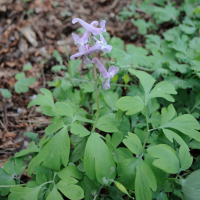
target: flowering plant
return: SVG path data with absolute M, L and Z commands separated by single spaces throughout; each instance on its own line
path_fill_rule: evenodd
M 113 78 L 116 73 L 117 73 L 119 69 L 114 66 L 110 66 L 108 70 L 108 72 L 98 58 L 94 57 L 94 54 L 98 53 L 100 50 L 108 53 L 112 50 L 112 46 L 111 45 L 107 45 L 107 43 L 102 34 L 102 33 L 106 31 L 105 27 L 106 21 L 102 20 L 100 24 L 101 28 L 95 28 L 94 25 L 98 25 L 98 21 L 94 21 L 89 24 L 78 18 L 76 18 L 72 20 L 73 25 L 74 24 L 78 22 L 87 30 L 81 38 L 77 35 L 73 33 L 72 34 L 75 43 L 78 47 L 79 48 L 79 52 L 71 56 L 70 59 L 72 60 L 77 57 L 82 56 L 85 64 L 96 63 L 101 74 L 105 79 L 105 80 L 102 85 L 105 90 L 111 89 L 110 88 L 110 78 Z M 96 41 L 95 44 L 91 47 L 88 43 L 91 34 L 94 36 L 100 35 L 100 40 L 99 40 L 95 37 L 91 37 Z M 90 61 L 89 57 L 93 57 L 92 61 L 91 59 Z M 95 66 L 94 69 L 95 71 Z

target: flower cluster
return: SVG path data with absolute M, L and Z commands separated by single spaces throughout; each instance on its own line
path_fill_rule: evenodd
M 106 52 L 110 52 L 112 50 L 112 46 L 107 44 L 107 43 L 102 34 L 102 33 L 106 31 L 105 27 L 106 21 L 104 20 L 101 21 L 100 26 L 102 28 L 97 28 L 93 26 L 98 26 L 98 21 L 94 21 L 89 24 L 82 20 L 83 19 L 76 18 L 72 20 L 73 25 L 74 24 L 78 22 L 86 29 L 86 30 L 82 37 L 81 38 L 77 35 L 73 33 L 72 32 L 72 36 L 76 45 L 78 46 L 79 50 L 79 52 L 75 54 L 70 57 L 71 60 L 75 59 L 76 57 L 83 56 L 84 63 L 88 65 L 88 64 L 93 63 L 97 63 L 97 66 L 101 74 L 105 79 L 105 80 L 102 85 L 105 90 L 111 89 L 110 88 L 110 78 L 113 78 L 116 73 L 117 73 L 119 69 L 114 66 L 110 66 L 108 70 L 109 71 L 107 71 L 98 58 L 94 57 L 91 61 L 90 57 L 92 57 L 94 53 L 96 53 L 100 51 Z M 89 45 L 89 39 L 91 34 L 94 36 L 100 35 L 100 40 L 99 40 L 95 37 L 92 38 L 95 40 L 95 44 L 92 46 Z

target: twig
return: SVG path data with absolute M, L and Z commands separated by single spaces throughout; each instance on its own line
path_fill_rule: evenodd
M 8 131 L 4 124 L 3 124 L 1 120 L 0 121 L 1 126 L 2 125 L 6 132 L 8 132 Z M 4 135 L 3 134 L 3 136 L 4 136 Z
M 115 0 L 112 5 L 108 8 L 108 11 L 113 9 L 117 4 L 119 0 Z
M 135 10 L 135 11 L 143 13 L 147 13 L 145 11 L 140 9 L 136 7 Z

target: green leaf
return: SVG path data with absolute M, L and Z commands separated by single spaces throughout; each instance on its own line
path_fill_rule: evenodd
M 157 187 L 157 185 L 155 177 L 151 169 L 146 162 L 145 162 L 141 159 L 140 163 L 137 165 L 137 169 L 135 183 L 135 189 L 136 199 L 141 200 L 152 200 L 152 194 L 151 189 L 154 191 L 156 191 Z
M 74 199 L 78 200 L 84 198 L 84 192 L 83 190 L 80 186 L 76 185 L 69 184 L 62 180 L 60 181 L 56 184 L 56 186 L 66 197 L 70 199 Z
M 90 120 L 86 118 L 79 115 L 75 115 L 73 119 L 74 122 L 78 120 L 79 121 L 83 122 L 94 123 L 94 121 L 92 120 Z
M 138 30 L 140 34 L 145 35 L 147 32 L 147 28 L 149 27 L 147 22 L 146 21 L 142 19 L 140 19 L 133 21 L 133 20 L 131 21 L 135 24 L 134 25 L 138 27 Z
M 64 164 L 62 165 L 67 166 L 69 158 L 70 146 L 70 141 L 67 129 L 67 127 L 61 129 L 44 147 L 34 159 L 32 160 L 31 161 L 28 167 L 28 174 L 30 175 L 33 171 L 34 167 L 40 165 L 41 162 L 43 162 L 43 166 L 54 170 L 57 171 L 61 170 L 60 169 L 61 164 Z
M 124 65 L 126 64 L 130 64 L 131 61 L 133 65 L 134 66 L 140 66 L 151 67 L 151 63 L 149 57 L 147 56 L 148 52 L 148 51 L 141 47 L 135 47 L 134 45 L 128 44 L 127 46 L 126 44 L 126 49 L 128 54 L 125 55 L 125 63 L 120 63 Z
M 147 150 L 148 154 L 152 157 L 157 158 L 153 163 L 153 165 L 159 168 L 168 173 L 174 174 L 179 173 L 180 168 L 179 163 L 179 161 L 177 157 L 176 153 L 172 148 L 165 144 L 158 144 L 160 145 L 153 146 L 148 148 Z
M 31 77 L 27 78 L 23 78 L 17 81 L 14 86 L 16 93 L 22 93 L 22 92 L 24 93 L 28 91 L 29 90 L 28 86 L 34 84 L 36 80 L 34 77 Z
M 128 149 L 133 153 L 137 155 L 140 155 L 142 152 L 142 145 L 140 140 L 137 135 L 136 135 L 132 133 L 128 132 L 128 136 L 125 137 L 127 138 L 123 140 L 123 142 Z
M 45 133 L 48 135 L 50 135 L 54 133 L 63 127 L 64 127 L 64 124 L 62 119 L 57 119 L 59 120 L 55 121 L 55 123 L 51 124 L 45 129 Z
M 12 96 L 12 95 L 9 90 L 0 88 L 0 92 L 2 93 L 2 97 L 3 96 L 6 98 L 11 98 Z
M 100 117 L 97 123 L 97 126 L 96 127 L 100 130 L 104 131 L 105 132 L 115 132 L 120 131 L 116 128 L 120 125 L 119 124 L 114 118 L 114 116 L 106 115 L 108 116 L 104 116 Z
M 139 112 L 144 108 L 144 104 L 142 100 L 139 96 L 132 97 L 128 96 L 124 97 L 122 97 L 118 100 L 117 101 L 115 105 L 118 108 L 123 111 L 127 111 L 126 114 L 127 115 L 131 115 L 135 114 Z
M 50 69 L 54 72 L 57 72 L 63 70 L 67 70 L 67 67 L 64 65 L 55 65 Z
M 82 158 L 83 158 L 85 150 L 86 142 L 85 138 L 82 138 L 81 142 L 78 143 L 78 144 L 73 151 L 71 155 L 70 153 L 70 160 L 73 162 L 75 162 Z
M 103 97 L 106 103 L 113 111 L 117 111 L 117 107 L 116 109 L 115 104 L 118 99 L 118 93 L 110 91 L 105 91 L 107 92 L 103 93 Z
M 149 154 L 145 155 L 145 161 L 149 166 L 153 172 L 155 176 L 157 184 L 160 186 L 163 186 L 167 176 L 167 173 L 160 169 L 156 167 L 152 164 L 153 162 L 156 158 L 154 158 L 150 156 L 148 155 Z
M 185 200 L 197 200 L 199 199 L 200 189 L 200 170 L 197 170 L 193 172 L 185 179 L 181 180 L 182 189 L 183 195 L 184 193 Z
M 71 127 L 70 132 L 76 135 L 79 135 L 79 137 L 84 137 L 90 134 L 90 132 L 83 126 L 80 124 L 74 123 L 70 125 Z
M 161 124 L 159 128 L 172 128 L 177 130 L 189 136 L 190 137 L 194 138 L 195 140 L 200 141 L 200 133 L 196 130 L 199 130 L 200 128 L 200 126 L 198 122 L 192 115 L 186 114 L 180 116 L 172 120 L 171 120 L 173 117 L 175 113 L 171 113 L 173 112 L 169 113 L 168 112 L 165 116 L 162 112 L 162 114 L 161 118 L 166 119 L 165 121 L 161 120 Z M 171 104 L 170 106 L 167 108 L 170 108 Z
M 175 89 L 177 90 L 179 88 L 183 89 L 192 88 L 193 86 L 188 80 L 184 80 L 178 77 L 174 76 L 168 76 L 166 79 L 165 77 L 165 81 L 171 83 L 173 86 L 174 84 Z
M 84 176 L 83 179 L 84 187 L 85 199 L 88 200 L 92 199 L 91 194 L 92 191 L 94 191 L 98 192 L 99 188 L 86 176 Z
M 53 189 L 51 192 L 50 192 L 46 200 L 63 200 L 63 198 L 59 192 L 58 191 L 55 185 Z
M 173 20 L 175 21 L 179 14 L 179 12 L 174 6 L 170 5 L 166 5 L 164 8 L 156 6 L 154 6 L 153 11 L 153 17 L 156 21 L 157 24 L 160 24 L 164 22 L 169 22 L 167 21 Z
M 130 197 L 129 193 L 128 192 L 124 186 L 120 183 L 116 181 L 114 181 L 115 184 L 119 190 L 126 194 Z
M 173 85 L 167 82 L 163 81 L 161 82 L 159 82 L 151 91 L 148 97 L 149 99 L 158 97 L 162 97 L 169 101 L 174 102 L 174 98 L 169 94 L 177 94 Z
M 30 153 L 39 152 L 40 150 L 37 146 L 37 144 L 36 146 L 34 141 L 33 141 L 31 142 L 30 143 L 28 149 L 21 150 L 21 151 L 15 154 L 15 157 L 20 157 L 26 155 Z
M 80 60 L 70 60 L 68 63 L 68 68 L 70 76 L 72 79 L 74 77 L 76 72 L 77 72 L 77 70 L 81 64 L 83 62 Z
M 42 186 L 41 184 L 40 186 L 31 188 L 18 186 L 15 186 L 10 189 L 11 194 L 9 195 L 8 200 L 36 200 L 38 199 L 38 194 Z
M 70 106 L 71 105 L 64 102 L 56 102 L 55 104 L 56 108 L 53 108 L 52 111 L 62 116 L 66 116 L 73 117 L 74 109 Z
M 114 172 L 111 176 L 110 173 L 110 169 L 113 165 L 115 168 L 115 164 L 111 154 L 107 146 L 97 133 L 92 133 L 89 137 L 89 138 L 87 142 L 84 157 L 84 168 L 86 173 L 91 180 L 97 179 L 99 183 L 103 184 L 102 178 L 104 177 L 107 178 L 114 179 L 116 175 L 116 172 Z
M 188 145 L 190 148 L 195 149 L 200 149 L 200 142 L 196 141 L 197 140 L 192 140 Z
M 78 180 L 75 179 L 82 179 L 83 175 L 82 173 L 77 170 L 76 166 L 72 165 L 71 165 L 69 166 L 68 166 L 57 173 L 58 176 L 64 181 L 70 184 L 74 184 L 78 183 Z
M 39 141 L 40 140 L 38 136 L 38 133 L 28 132 L 27 132 L 23 133 L 23 134 L 28 137 L 32 140 L 35 141 Z
M 7 173 L 11 175 L 15 175 L 16 176 L 22 173 L 23 173 L 26 168 L 26 164 L 23 162 L 23 158 L 16 158 L 10 157 L 9 159 L 9 163 L 5 162 L 7 163 L 4 163 L 4 169 L 6 172 Z
M 179 72 L 182 74 L 186 74 L 189 68 L 189 65 L 185 64 L 180 64 L 174 61 L 170 61 L 169 63 L 169 67 L 172 71 Z
M 139 158 L 136 158 L 132 157 L 134 158 L 125 159 L 118 163 L 117 168 L 117 170 L 119 178 L 115 179 L 119 182 L 123 185 L 124 185 L 126 189 L 128 189 L 133 190 L 135 187 L 135 183 L 136 169 L 136 165 L 137 167 L 139 160 L 140 162 Z
M 21 80 L 19 79 L 25 78 L 25 73 L 24 72 L 20 72 L 20 73 L 15 74 L 15 79 L 17 80 Z
M 3 168 L 0 168 L 0 178 L 1 176 L 0 181 L 0 185 L 5 185 L 3 186 L 10 185 L 14 185 L 16 184 L 14 179 L 13 175 L 10 175 L 5 172 Z M 3 188 L 0 187 L 0 191 L 2 196 L 6 196 L 9 192 L 10 188 L 9 187 Z
M 44 88 L 40 89 L 40 91 L 45 95 L 39 94 L 38 94 L 36 98 L 32 101 L 31 101 L 27 107 L 28 108 L 34 105 L 49 106 L 52 108 L 54 108 L 55 107 L 53 97 L 51 91 Z
M 63 64 L 63 62 L 62 58 L 57 50 L 54 50 L 53 53 L 53 55 L 60 64 Z
M 193 34 L 196 30 L 195 24 L 191 21 L 193 20 L 191 20 L 187 17 L 183 20 L 183 24 L 180 24 L 179 27 L 184 33 L 189 34 Z
M 193 159 L 190 154 L 189 151 L 189 149 L 187 147 L 183 146 L 182 145 L 179 149 L 179 154 L 181 166 L 181 170 L 184 171 L 182 170 L 186 170 L 192 165 Z
M 109 186 L 108 191 L 110 196 L 112 200 L 121 200 L 124 198 L 121 196 L 124 196 L 124 193 L 122 192 L 114 185 L 115 186 Z
M 112 135 L 111 141 L 116 148 L 121 142 L 123 138 L 123 133 L 120 131 L 116 132 L 115 131 Z
M 91 82 L 87 82 L 83 85 L 81 85 L 81 89 L 83 89 L 83 92 L 86 93 L 90 93 L 94 92 L 95 86 L 94 87 L 94 83 Z
M 41 174 L 37 173 L 36 176 L 36 181 L 38 185 L 40 185 L 46 182 L 47 182 L 47 178 L 45 174 Z
M 152 89 L 154 82 L 155 84 L 155 79 L 147 73 L 142 71 L 138 71 L 131 69 L 129 69 L 129 72 L 134 75 L 138 77 L 144 90 L 145 94 L 145 103 L 147 106 L 147 103 L 150 99 L 158 97 L 162 97 L 169 101 L 174 101 L 173 97 L 169 94 L 176 94 L 177 92 L 175 90 L 173 85 L 168 83 L 164 81 L 163 81 L 159 83 Z
M 187 144 L 185 142 L 179 135 L 172 131 L 168 129 L 162 129 L 165 135 L 170 141 L 171 142 L 173 142 L 173 138 L 174 139 L 181 145 L 186 146 L 184 147 L 188 148 Z
M 150 75 L 147 73 L 142 71 L 138 71 L 131 69 L 127 70 L 132 74 L 136 76 L 138 78 L 139 78 L 140 81 L 145 92 L 145 96 L 149 96 L 147 95 L 149 94 L 151 89 L 152 89 L 153 85 L 154 84 L 156 80 Z
M 32 69 L 32 65 L 30 64 L 26 64 L 25 66 L 24 64 L 22 71 L 26 71 Z
M 133 45 L 129 45 L 131 44 L 126 45 L 126 48 L 127 52 L 123 50 L 123 46 L 122 49 L 120 44 L 118 45 L 115 44 L 115 46 L 113 46 L 112 51 L 109 53 L 111 57 L 112 57 L 116 58 L 117 62 L 117 64 L 123 67 L 124 66 L 128 65 L 132 63 L 134 67 L 135 66 L 140 66 L 151 67 L 151 59 L 147 56 L 148 52 L 148 51 L 141 47 L 136 47 Z M 123 45 L 123 42 L 122 43 Z

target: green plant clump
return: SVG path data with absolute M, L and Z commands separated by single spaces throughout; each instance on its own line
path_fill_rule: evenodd
M 30 132 L 24 134 L 32 139 L 28 148 L 17 153 L 0 170 L 0 198 L 11 200 L 62 200 L 66 197 L 73 200 L 78 199 L 93 200 L 97 199 L 114 200 L 126 199 L 147 200 L 200 200 L 200 158 L 198 154 L 200 147 L 200 126 L 199 122 L 200 114 L 200 42 L 199 32 L 200 24 L 200 0 L 186 0 L 179 5 L 172 1 L 158 0 L 146 0 L 137 6 L 134 1 L 129 8 L 125 8 L 119 13 L 122 20 L 132 17 L 132 21 L 139 29 L 139 33 L 146 37 L 145 48 L 124 43 L 120 38 L 114 37 L 110 38 L 109 34 L 105 32 L 102 37 L 103 24 L 97 29 L 90 24 L 84 34 L 86 37 L 88 29 L 94 36 L 85 41 L 77 35 L 73 35 L 80 52 L 72 56 L 67 68 L 64 64 L 63 60 L 57 51 L 52 52 L 59 64 L 52 67 L 52 71 L 56 73 L 63 70 L 66 77 L 56 76 L 55 80 L 47 83 L 54 89 L 50 90 L 42 88 L 40 93 L 34 100 L 29 103 L 28 108 L 37 105 L 44 115 L 51 117 L 51 124 L 46 128 L 44 137 L 39 139 L 38 134 Z M 16 75 L 17 82 L 14 89 L 19 93 L 28 91 L 27 86 L 34 83 L 33 78 L 26 78 L 23 73 Z M 96 50 L 100 47 L 103 52 L 102 56 L 107 60 L 108 72 L 96 57 L 96 51 L 92 52 L 95 47 L 89 47 L 86 51 L 81 44 L 95 45 Z M 21 182 L 18 177 L 26 168 L 25 161 L 29 161 L 27 174 L 32 177 L 28 183 Z M 156 34 L 156 30 L 164 23 L 170 23 L 172 27 L 161 34 Z M 73 58 L 83 55 L 87 69 L 81 75 L 77 69 L 82 65 L 82 60 Z M 138 11 L 152 16 L 152 21 L 145 21 L 139 18 Z M 11 94 L 6 89 L 0 89 L 4 97 L 10 98 Z M 76 18 L 73 23 L 79 21 L 81 25 L 86 26 L 81 20 Z M 96 65 L 100 72 L 100 77 L 97 72 Z M 108 50 L 112 45 L 112 49 Z

